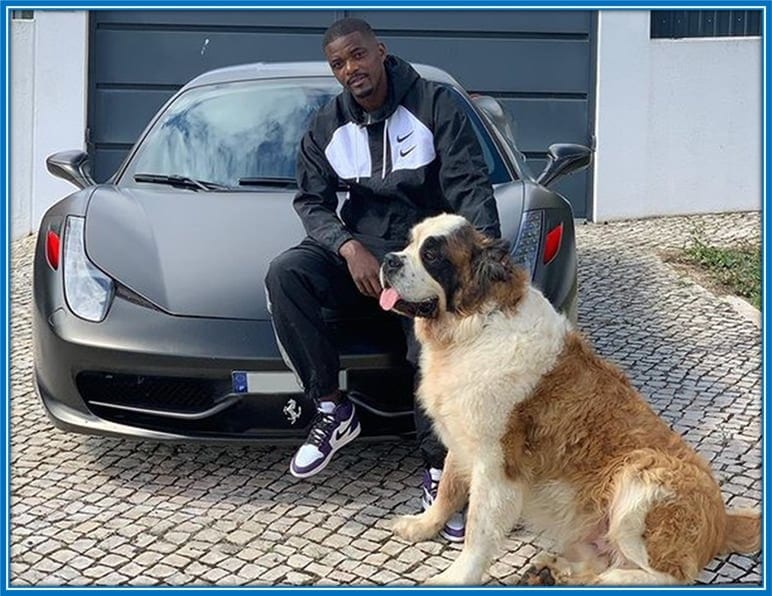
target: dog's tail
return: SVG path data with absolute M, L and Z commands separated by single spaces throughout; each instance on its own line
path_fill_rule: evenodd
M 731 509 L 726 511 L 726 531 L 724 544 L 722 550 L 725 553 L 733 552 L 747 554 L 754 553 L 760 550 L 761 542 L 761 521 L 759 511 L 748 509 Z

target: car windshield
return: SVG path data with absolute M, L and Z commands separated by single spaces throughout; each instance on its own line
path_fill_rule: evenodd
M 162 184 L 214 190 L 252 189 L 256 186 L 283 187 L 294 185 L 296 158 L 300 141 L 316 111 L 341 91 L 341 87 L 333 77 L 279 79 L 224 83 L 190 89 L 179 96 L 169 105 L 142 141 L 119 179 L 119 184 Z M 496 148 L 471 105 L 457 91 L 453 94 L 470 116 L 474 130 L 480 140 L 492 184 L 511 179 Z
M 295 179 L 295 164 L 298 146 L 313 114 L 341 89 L 333 78 L 316 79 L 253 81 L 194 88 L 180 95 L 166 110 L 142 142 L 120 180 L 133 184 L 135 174 L 175 175 L 236 188 L 242 178 Z

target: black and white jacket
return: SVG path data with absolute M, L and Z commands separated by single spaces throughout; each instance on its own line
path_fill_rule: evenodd
M 309 236 L 336 253 L 342 244 L 352 238 L 358 239 L 380 259 L 388 251 L 401 249 L 407 244 L 411 227 L 426 217 L 443 212 L 460 213 L 487 235 L 498 237 L 500 232 L 497 208 L 479 143 L 465 113 L 449 89 L 423 78 L 405 61 L 389 54 L 385 62 L 389 88 L 386 104 L 376 113 L 366 113 L 346 90 L 318 111 L 302 141 L 297 164 L 298 193 L 293 202 Z M 337 215 L 339 179 L 349 186 L 348 198 Z

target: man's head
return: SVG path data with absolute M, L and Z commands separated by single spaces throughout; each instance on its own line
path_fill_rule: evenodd
M 386 100 L 388 89 L 388 83 L 384 63 L 386 56 L 386 46 L 378 40 L 369 24 L 361 19 L 346 18 L 333 23 L 326 31 L 323 40 L 323 48 L 328 62 L 336 79 L 350 92 L 359 105 L 367 111 L 373 111 L 381 107 Z

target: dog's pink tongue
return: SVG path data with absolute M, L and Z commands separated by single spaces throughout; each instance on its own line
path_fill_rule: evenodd
M 400 298 L 400 296 L 397 291 L 393 288 L 387 288 L 382 291 L 380 295 L 379 302 L 380 305 L 383 310 L 387 311 L 391 311 Z

